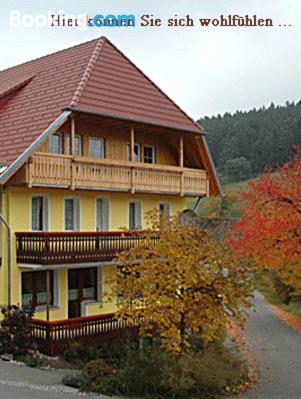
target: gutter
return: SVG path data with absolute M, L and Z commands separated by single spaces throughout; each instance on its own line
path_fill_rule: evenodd
M 42 143 L 45 139 L 53 133 L 57 131 L 57 129 L 61 127 L 68 119 L 71 114 L 71 111 L 64 111 L 55 121 L 51 123 L 45 131 L 21 154 L 0 176 L 0 184 L 5 184 L 5 183 L 13 173 L 17 171 L 28 158 Z
M 181 128 L 170 125 L 157 123 L 155 122 L 151 122 L 136 118 L 132 118 L 127 116 L 118 116 L 110 114 L 111 113 L 93 111 L 80 108 L 72 107 L 67 107 L 63 109 L 68 111 L 79 113 L 82 113 L 92 115 L 105 117 L 118 120 L 133 122 L 145 124 L 153 126 L 167 128 L 179 131 L 183 131 L 196 134 L 203 136 L 207 134 L 205 131 L 198 131 L 193 129 L 185 128 Z
M 8 306 L 12 305 L 11 304 L 11 228 L 10 224 L 6 221 L 1 212 L 0 213 L 0 222 L 6 227 L 8 236 L 7 255 L 8 275 Z

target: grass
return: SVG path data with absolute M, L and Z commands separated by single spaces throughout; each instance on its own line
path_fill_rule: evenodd
M 284 304 L 274 291 L 272 286 L 272 282 L 266 277 L 257 283 L 257 287 L 258 291 L 262 293 L 268 302 L 275 305 L 281 309 L 293 315 L 301 317 L 301 306 L 300 299 L 296 298 L 292 298 L 292 299 L 288 305 Z

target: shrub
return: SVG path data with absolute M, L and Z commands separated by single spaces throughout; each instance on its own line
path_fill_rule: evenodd
M 29 367 L 37 367 L 41 365 L 41 361 L 40 354 L 37 350 L 29 350 L 24 359 L 24 363 Z
M 194 337 L 190 351 L 177 355 L 162 350 L 158 341 L 143 340 L 140 346 L 136 342 L 115 344 L 114 352 L 117 356 L 108 356 L 108 346 L 102 350 L 107 359 L 100 358 L 91 361 L 86 364 L 80 377 L 69 376 L 64 382 L 85 391 L 93 391 L 99 393 L 111 395 L 122 395 L 142 397 L 185 399 L 205 397 L 209 399 L 222 395 L 227 391 L 233 391 L 247 379 L 247 368 L 237 352 L 232 348 L 227 348 L 220 342 L 215 342 L 205 347 L 199 338 Z
M 101 358 L 105 360 L 110 363 L 118 361 L 119 362 L 129 348 L 138 345 L 136 341 L 123 341 L 119 342 L 108 342 L 110 343 L 103 342 L 99 345 L 87 346 L 86 344 L 75 342 L 70 343 L 69 347 L 65 350 L 63 354 L 63 358 L 67 361 L 71 363 L 84 363 Z
M 32 308 L 25 307 L 21 307 L 17 305 L 10 306 L 1 306 L 1 313 L 3 318 L 0 323 L 0 353 L 10 353 L 15 357 L 27 354 L 29 350 L 34 349 L 34 344 L 31 335 L 31 326 L 33 314 L 34 313 Z

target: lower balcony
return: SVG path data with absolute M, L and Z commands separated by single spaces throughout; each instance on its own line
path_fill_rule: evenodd
M 126 321 L 117 321 L 113 314 L 106 314 L 62 320 L 54 321 L 49 321 L 33 319 L 31 329 L 33 339 L 41 352 L 52 356 L 62 352 L 69 346 L 70 342 L 96 343 L 102 341 L 109 341 L 109 342 L 126 338 L 136 338 L 138 335 L 138 322 L 130 324 Z
M 121 251 L 127 250 L 138 245 L 142 245 L 147 246 L 150 242 L 154 242 L 159 238 L 155 236 L 151 238 L 145 236 L 142 231 L 120 231 L 116 232 L 50 232 L 36 232 L 16 233 L 17 247 L 17 260 L 18 264 L 49 265 L 74 264 L 113 261 Z
M 37 153 L 29 159 L 23 174 L 19 176 L 17 183 L 22 184 L 26 184 L 30 187 L 60 187 L 65 188 L 133 192 L 138 192 L 193 196 L 208 195 L 209 191 L 209 186 L 207 176 L 205 170 L 155 164 L 140 164 L 127 161 L 116 161 L 105 159 L 94 159 L 83 157 L 76 157 L 73 160 L 72 156 L 41 153 Z

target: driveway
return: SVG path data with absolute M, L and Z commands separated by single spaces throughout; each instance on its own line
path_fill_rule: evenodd
M 254 303 L 255 309 L 250 315 L 246 328 L 246 334 L 248 343 L 251 347 L 251 352 L 254 357 L 258 359 L 260 378 L 257 386 L 238 399 L 301 399 L 301 334 L 290 328 L 276 317 L 267 305 L 261 294 L 256 293 Z
M 61 381 L 66 371 L 58 370 L 43 370 L 31 368 L 21 365 L 0 361 L 0 399 L 80 399 L 90 398 L 99 399 L 105 399 L 105 396 L 88 395 L 79 393 L 74 389 L 61 385 Z

